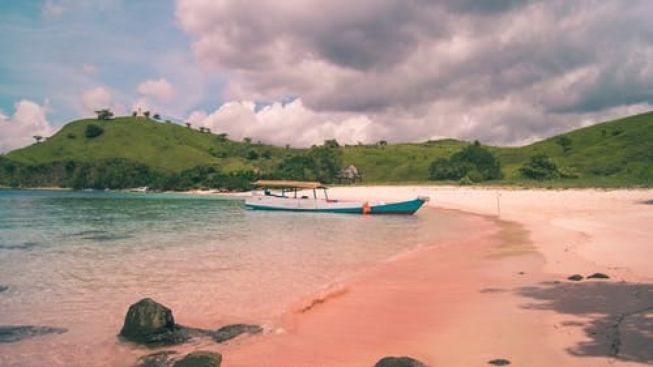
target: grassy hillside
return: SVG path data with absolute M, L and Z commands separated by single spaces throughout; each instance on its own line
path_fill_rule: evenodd
M 243 143 L 221 138 L 213 134 L 204 133 L 175 124 L 158 122 L 144 118 L 120 117 L 112 120 L 100 121 L 93 119 L 75 121 L 68 124 L 45 142 L 7 153 L 7 158 L 21 163 L 32 164 L 40 164 L 66 160 L 82 162 L 91 162 L 99 160 L 120 158 L 135 161 L 163 171 L 178 172 L 200 165 L 216 165 L 227 171 L 250 170 L 258 167 L 264 170 L 285 153 L 285 149 L 277 147 Z M 85 137 L 85 130 L 90 123 L 104 128 L 104 134 L 91 139 Z M 270 158 L 253 162 L 247 159 L 247 155 L 252 150 L 261 155 L 268 151 Z
M 225 173 L 245 171 L 268 175 L 275 172 L 282 161 L 292 155 L 307 153 L 307 149 L 289 149 L 267 145 L 232 141 L 214 134 L 204 133 L 175 124 L 157 122 L 143 118 L 121 117 L 109 121 L 81 120 L 69 123 L 47 141 L 8 153 L 4 158 L 27 167 L 23 172 L 42 171 L 44 165 L 62 164 L 69 161 L 91 163 L 105 160 L 120 159 L 160 172 L 174 174 L 200 166 L 213 166 Z M 504 179 L 493 183 L 502 184 L 560 186 L 653 186 L 653 112 L 595 125 L 563 134 L 524 147 L 487 147 L 501 162 Z M 412 144 L 364 145 L 340 147 L 343 167 L 353 163 L 364 175 L 364 183 L 427 182 L 429 177 L 429 166 L 436 158 L 447 158 L 470 143 L 454 139 Z M 561 167 L 579 173 L 577 179 L 561 179 L 539 183 L 521 178 L 519 168 L 533 156 L 540 153 L 548 155 Z M 105 132 L 96 138 L 86 138 L 85 133 L 88 124 L 100 125 Z M 566 150 L 560 143 L 561 138 L 568 140 Z M 130 167 L 137 171 L 144 168 Z
M 594 125 L 556 136 L 527 146 L 515 148 L 493 148 L 502 163 L 504 172 L 507 180 L 512 181 L 519 180 L 518 168 L 531 156 L 538 153 L 546 154 L 554 159 L 560 165 L 576 169 L 581 176 L 576 183 L 580 185 L 584 185 L 611 186 L 640 184 L 649 186 L 653 185 L 653 112 Z M 557 142 L 561 137 L 567 137 L 571 142 L 570 148 L 566 153 Z

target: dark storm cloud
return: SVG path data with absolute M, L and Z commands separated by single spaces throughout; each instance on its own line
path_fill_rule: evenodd
M 648 18 L 653 12 L 653 1 L 519 1 L 515 0 L 457 1 L 389 0 L 373 1 L 311 0 L 287 2 L 258 1 L 256 8 L 245 2 L 178 0 L 177 11 L 178 22 L 194 41 L 194 51 L 199 63 L 228 76 L 230 83 L 225 98 L 276 100 L 288 96 L 300 97 L 308 109 L 325 113 L 345 113 L 370 117 L 374 123 L 391 133 L 390 140 L 417 140 L 434 136 L 473 138 L 499 143 L 515 143 L 576 127 L 589 122 L 646 109 L 653 103 L 653 24 Z

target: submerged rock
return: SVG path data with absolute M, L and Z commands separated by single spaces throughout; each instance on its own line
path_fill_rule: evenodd
M 215 342 L 221 343 L 237 337 L 238 336 L 245 333 L 250 334 L 256 334 L 262 332 L 263 330 L 260 326 L 256 325 L 244 324 L 235 324 L 222 327 L 214 332 L 211 333 L 211 336 Z
M 203 351 L 196 351 L 198 352 L 193 352 L 187 355 L 173 364 L 173 367 L 220 367 L 222 360 L 222 355 L 219 353 Z
M 493 365 L 498 366 L 504 366 L 509 365 L 512 363 L 508 360 L 504 359 L 495 359 L 490 361 L 487 363 Z
M 173 361 L 172 356 L 178 353 L 175 351 L 160 351 L 162 352 L 153 353 L 139 358 L 135 367 L 169 367 Z
M 602 273 L 595 273 L 587 277 L 589 279 L 607 279 L 611 278 L 607 275 Z
M 423 363 L 410 357 L 403 356 L 399 357 L 394 357 L 385 357 L 380 360 L 376 363 L 374 367 L 428 367 Z
M 46 327 L 42 326 L 18 325 L 20 326 L 0 326 L 0 343 L 11 343 L 34 337 L 52 334 L 61 334 L 67 332 L 67 329 L 61 328 Z
M 0 243 L 0 250 L 29 250 L 35 247 L 39 247 L 39 243 L 33 242 L 23 242 L 25 243 L 13 244 Z
M 578 274 L 576 274 L 569 276 L 567 279 L 571 281 L 580 281 L 584 279 L 582 275 Z
M 145 298 L 129 307 L 120 336 L 130 341 L 149 346 L 169 345 L 182 343 L 190 339 L 190 337 L 185 329 L 176 325 L 171 310 L 149 298 Z

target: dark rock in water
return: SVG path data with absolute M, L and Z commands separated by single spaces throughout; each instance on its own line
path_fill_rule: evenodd
M 3 250 L 29 250 L 35 247 L 39 247 L 39 244 L 35 242 L 23 242 L 25 243 L 13 244 L 0 243 L 0 249 Z
M 607 275 L 602 273 L 595 273 L 587 277 L 589 279 L 607 279 L 611 278 Z
M 148 298 L 145 298 L 129 307 L 120 336 L 130 341 L 141 344 L 154 347 L 154 346 L 169 345 L 182 343 L 190 339 L 187 331 L 183 328 L 175 325 L 174 319 L 170 309 Z
M 252 334 L 256 334 L 262 332 L 263 330 L 260 326 L 256 325 L 240 324 L 234 324 L 222 327 L 214 332 L 210 333 L 213 340 L 219 343 L 225 342 L 238 336 L 245 333 Z
M 0 343 L 11 343 L 34 337 L 52 334 L 61 334 L 67 332 L 67 329 L 60 328 L 46 327 L 40 326 L 21 325 L 17 326 L 0 326 Z
M 156 353 L 150 354 L 139 358 L 135 367 L 169 367 L 173 361 L 172 356 L 178 353 L 175 351 L 162 351 Z
M 573 275 L 568 277 L 567 279 L 571 281 L 579 281 L 583 280 L 583 276 L 579 274 L 575 274 Z
M 488 364 L 489 364 L 497 366 L 505 366 L 510 364 L 512 363 L 508 360 L 504 359 L 495 359 L 488 362 Z
M 9 289 L 9 288 L 10 287 L 6 286 L 0 284 L 0 293 L 5 291 Z
M 400 357 L 385 357 L 380 360 L 376 363 L 374 367 L 428 367 L 424 363 L 409 357 L 404 356 Z
M 174 363 L 172 367 L 220 367 L 222 360 L 222 355 L 218 353 L 212 352 L 202 351 L 198 351 L 189 354 Z

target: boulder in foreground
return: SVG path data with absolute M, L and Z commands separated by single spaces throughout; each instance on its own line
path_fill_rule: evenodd
M 134 367 L 169 367 L 171 363 L 172 357 L 178 353 L 175 351 L 161 351 L 144 356 L 139 359 Z
M 203 351 L 197 351 L 189 354 L 174 363 L 173 367 L 220 367 L 222 360 L 222 355 L 219 353 Z
M 156 346 L 178 344 L 186 341 L 191 338 L 184 329 L 176 325 L 171 310 L 149 298 L 145 298 L 129 307 L 120 336 L 127 340 L 137 343 L 149 346 Z
M 374 367 L 428 367 L 423 363 L 410 357 L 403 356 L 399 357 L 394 357 L 385 357 L 380 360 L 376 363 Z

